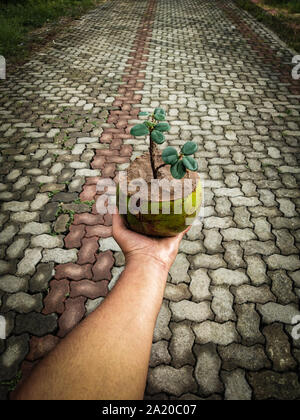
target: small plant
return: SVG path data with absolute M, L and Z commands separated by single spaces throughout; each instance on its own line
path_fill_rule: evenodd
M 81 201 L 81 199 L 77 199 L 72 202 L 75 204 L 84 204 L 89 206 L 90 208 L 91 209 L 95 203 L 95 200 L 87 201 Z
M 6 381 L 0 382 L 0 385 L 4 386 L 8 386 L 8 391 L 11 392 L 15 390 L 18 384 L 22 378 L 22 370 L 18 371 L 15 377 L 9 381 Z
M 149 118 L 143 123 L 134 126 L 131 130 L 130 134 L 136 137 L 150 135 L 150 145 L 149 150 L 152 170 L 154 179 L 158 179 L 158 171 L 163 167 L 169 165 L 171 166 L 170 171 L 174 179 L 181 179 L 185 176 L 187 171 L 192 171 L 194 172 L 198 170 L 198 164 L 196 160 L 191 157 L 197 150 L 197 144 L 191 141 L 187 142 L 181 149 L 179 155 L 175 148 L 169 146 L 163 151 L 162 156 L 163 164 L 157 167 L 156 166 L 154 157 L 156 153 L 156 145 L 164 143 L 166 139 L 163 133 L 170 131 L 170 125 L 166 122 L 164 122 L 166 118 L 166 112 L 161 108 L 156 108 L 152 114 L 147 112 L 141 112 L 138 116 L 146 116 Z
M 52 198 L 59 193 L 60 193 L 60 190 L 56 190 L 48 192 L 48 197 L 51 198 Z

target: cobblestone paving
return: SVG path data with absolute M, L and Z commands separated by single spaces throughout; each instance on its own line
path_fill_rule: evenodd
M 112 0 L 86 15 L 63 35 L 0 85 L 1 210 L 0 293 L 1 312 L 7 320 L 7 340 L 0 340 L 0 395 L 5 400 L 11 384 L 21 368 L 24 375 L 79 322 L 99 305 L 113 287 L 124 267 L 124 256 L 111 236 L 111 219 L 97 215 L 95 206 L 97 181 L 102 177 L 115 177 L 118 170 L 126 169 L 130 161 L 147 149 L 144 139 L 133 139 L 128 133 L 139 111 L 161 106 L 166 109 L 172 129 L 167 138 L 170 145 L 179 146 L 187 140 L 195 140 L 199 145 L 197 157 L 205 182 L 205 218 L 191 229 L 181 245 L 179 254 L 171 270 L 155 331 L 145 399 L 299 399 L 300 340 L 293 338 L 293 318 L 299 314 L 300 266 L 299 253 L 300 243 L 298 141 L 300 135 L 299 106 L 300 88 L 289 76 L 292 54 L 276 37 L 230 1 L 214 0 Z

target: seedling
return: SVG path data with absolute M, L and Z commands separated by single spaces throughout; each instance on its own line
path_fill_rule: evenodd
M 186 175 L 187 171 L 191 171 L 196 172 L 198 169 L 198 162 L 191 156 L 196 152 L 198 148 L 197 144 L 191 141 L 184 144 L 179 154 L 176 149 L 170 146 L 165 149 L 162 153 L 163 164 L 157 167 L 155 163 L 154 156 L 157 144 L 162 144 L 166 141 L 164 133 L 170 131 L 170 125 L 166 122 L 164 122 L 167 116 L 163 108 L 156 108 L 152 114 L 147 112 L 141 112 L 138 116 L 147 116 L 148 118 L 146 121 L 133 127 L 130 132 L 134 137 L 146 136 L 150 135 L 150 143 L 149 150 L 152 170 L 154 179 L 158 179 L 158 171 L 163 167 L 169 165 L 171 174 L 175 179 L 181 179 Z

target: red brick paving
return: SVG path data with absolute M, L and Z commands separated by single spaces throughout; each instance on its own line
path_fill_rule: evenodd
M 64 303 L 69 293 L 69 281 L 64 279 L 65 280 L 52 280 L 50 283 L 50 291 L 44 300 L 44 308 L 42 312 L 45 314 L 56 313 L 60 314 L 64 312 L 65 307 Z
M 92 277 L 92 265 L 90 264 L 84 265 L 80 265 L 72 263 L 68 263 L 66 264 L 58 265 L 56 268 L 55 278 L 59 280 L 68 278 L 72 280 L 91 279 Z
M 97 237 L 90 237 L 92 238 L 87 238 L 83 239 L 82 244 L 82 246 L 78 254 L 78 264 L 85 264 L 90 263 L 92 264 L 96 262 L 96 254 L 99 248 L 98 239 Z
M 74 298 L 69 298 L 66 302 L 65 306 L 66 306 L 65 310 L 58 320 L 59 327 L 58 337 L 64 337 L 68 333 L 81 321 L 85 314 L 85 307 L 86 297 L 82 296 Z
M 60 314 L 58 322 L 59 326 L 58 336 L 63 337 L 82 320 L 85 314 L 85 305 L 87 298 L 92 299 L 107 295 L 109 281 L 112 277 L 111 270 L 114 264 L 113 252 L 109 251 L 99 253 L 99 246 L 98 242 L 100 238 L 107 238 L 112 236 L 112 216 L 108 214 L 103 216 L 98 214 L 96 204 L 93 204 L 91 213 L 76 214 L 72 225 L 68 234 L 65 238 L 65 248 L 70 249 L 75 248 L 79 249 L 77 263 L 60 264 L 56 267 L 55 278 L 50 284 L 50 290 L 44 301 L 45 305 L 43 312 L 47 314 L 53 312 Z M 101 170 L 101 177 L 87 177 L 80 196 L 81 201 L 96 201 L 98 197 L 96 189 L 97 182 L 102 178 L 109 178 L 116 180 L 117 165 L 131 162 L 130 158 L 133 150 L 132 146 L 123 144 L 124 140 L 131 138 L 129 120 L 136 118 L 141 109 L 133 107 L 140 104 L 143 96 L 136 92 L 143 89 L 145 75 L 142 71 L 146 68 L 148 46 L 146 41 L 151 35 L 156 0 L 149 0 L 148 7 L 138 29 L 132 52 L 127 63 L 127 70 L 124 74 L 116 99 L 112 105 L 120 109 L 109 112 L 108 123 L 114 125 L 114 127 L 105 128 L 100 138 L 100 143 L 107 144 L 108 149 L 97 149 L 90 168 Z M 33 337 L 31 341 L 31 348 L 27 359 L 33 361 L 49 351 L 59 339 L 53 336 L 46 336 L 41 339 Z
M 48 353 L 57 345 L 60 340 L 59 338 L 53 335 L 47 335 L 43 337 L 32 337 L 30 343 L 30 351 L 28 355 L 27 356 L 27 360 L 32 362 L 37 360 L 43 357 Z
M 85 296 L 91 299 L 95 299 L 100 297 L 104 297 L 107 295 L 108 291 L 108 287 L 107 287 L 109 282 L 104 280 L 102 281 L 98 281 L 96 282 L 88 280 L 80 280 L 82 281 L 75 282 L 71 282 L 71 291 L 70 296 L 71 298 L 79 296 Z
M 112 216 L 108 214 L 104 216 L 99 215 L 94 204 L 91 213 L 76 214 L 72 225 L 68 234 L 65 238 L 66 249 L 79 248 L 77 264 L 71 263 L 57 265 L 55 269 L 55 279 L 50 282 L 50 290 L 44 301 L 43 314 L 54 312 L 60 315 L 58 322 L 59 328 L 57 336 L 49 335 L 42 337 L 32 337 L 30 343 L 30 352 L 21 367 L 23 375 L 22 381 L 28 376 L 36 362 L 32 362 L 47 354 L 59 341 L 59 337 L 63 337 L 73 329 L 85 316 L 85 304 L 87 299 L 93 299 L 106 296 L 108 292 L 108 282 L 112 278 L 111 271 L 114 264 L 113 252 L 109 251 L 97 254 L 99 248 L 98 243 L 99 238 L 106 238 L 112 236 Z M 144 83 L 136 79 L 145 79 L 145 74 L 141 72 L 146 68 L 147 54 L 147 39 L 151 37 L 154 11 L 156 0 L 149 0 L 148 7 L 142 19 L 137 32 L 133 50 L 127 62 L 127 67 L 122 82 L 115 100 L 112 105 L 121 109 L 111 111 L 108 119 L 110 124 L 114 124 L 115 128 L 105 128 L 100 138 L 100 143 L 109 145 L 108 149 L 97 149 L 91 165 L 91 169 L 101 169 L 103 177 L 116 179 L 116 165 L 130 162 L 130 158 L 132 154 L 132 146 L 123 144 L 123 141 L 130 138 L 128 121 L 137 117 L 140 109 L 132 107 L 140 104 L 143 95 L 135 93 L 144 88 Z M 101 177 L 87 177 L 80 196 L 81 201 L 97 200 L 96 185 Z
M 92 269 L 93 275 L 93 280 L 97 281 L 107 279 L 105 280 L 110 280 L 112 276 L 111 275 L 111 270 L 114 264 L 114 260 L 113 255 L 111 251 L 101 252 L 97 257 L 97 261 L 93 267 Z

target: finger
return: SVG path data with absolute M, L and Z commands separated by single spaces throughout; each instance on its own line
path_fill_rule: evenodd
M 114 235 L 123 231 L 125 231 L 127 230 L 125 222 L 122 216 L 119 213 L 117 208 L 115 215 L 114 213 L 112 218 L 113 224 L 113 235 Z
M 190 230 L 192 226 L 188 226 L 188 228 L 186 229 L 178 235 L 179 242 L 182 240 L 186 233 Z

